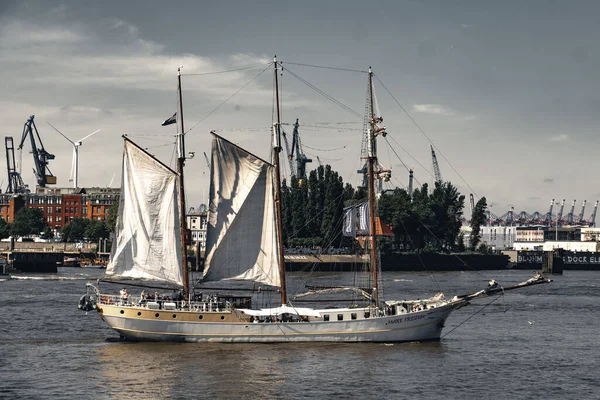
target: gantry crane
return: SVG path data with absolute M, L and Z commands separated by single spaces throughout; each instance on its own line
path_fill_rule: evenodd
M 586 206 L 587 200 L 584 200 L 583 202 L 581 211 L 577 218 L 575 222 L 577 225 L 582 224 L 584 221 L 584 214 Z
M 21 141 L 17 149 L 22 150 L 25 141 L 29 136 L 31 144 L 31 152 L 33 155 L 35 167 L 34 171 L 36 176 L 37 183 L 39 187 L 46 187 L 47 184 L 56 184 L 57 181 L 56 176 L 53 176 L 48 166 L 48 161 L 53 160 L 55 156 L 46 151 L 41 140 L 41 138 L 34 122 L 34 114 L 25 123 Z M 38 149 L 38 145 L 34 137 L 36 136 L 40 146 Z M 34 136 L 34 129 L 35 131 L 35 136 Z
M 589 219 L 586 221 L 589 227 L 595 227 L 595 222 L 597 210 L 599 202 L 597 201 L 596 200 L 594 207 L 594 209 Z
M 559 211 L 557 215 L 556 222 L 557 225 L 561 224 L 561 219 L 563 214 L 564 208 L 565 200 L 564 198 L 561 202 Z
M 8 181 L 8 185 L 5 193 L 25 193 L 29 192 L 27 185 L 25 185 L 20 174 L 16 169 L 16 166 L 14 152 L 14 144 L 12 135 L 5 137 L 5 145 L 7 165 Z
M 576 201 L 577 200 L 573 200 L 572 205 L 570 211 L 567 215 L 566 221 L 567 225 L 572 225 L 574 221 L 574 212 Z
M 409 197 L 411 200 L 412 201 L 413 192 L 413 188 L 414 172 L 412 168 L 409 171 L 409 180 L 408 191 Z
M 204 152 L 204 156 L 207 166 L 207 167 L 210 173 L 211 168 L 211 164 L 209 159 L 206 153 L 207 152 Z
M 438 183 L 442 183 L 443 181 L 439 167 L 439 166 L 435 152 L 435 151 L 432 145 L 430 145 L 431 151 L 433 168 L 435 177 L 435 182 Z
M 550 203 L 549 211 L 547 212 L 543 221 L 543 224 L 547 226 L 553 225 L 552 224 L 552 214 L 553 210 L 554 202 L 555 199 L 552 199 Z

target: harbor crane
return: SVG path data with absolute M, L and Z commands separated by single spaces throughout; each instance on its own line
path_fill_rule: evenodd
M 312 159 L 310 159 L 303 153 L 298 129 L 299 125 L 298 118 L 294 124 L 294 128 L 292 140 L 292 157 L 295 157 L 296 165 L 296 177 L 299 179 L 306 179 L 306 164 L 312 162 Z
M 561 221 L 564 209 L 565 201 L 567 200 L 563 199 L 561 202 L 559 211 L 557 215 L 556 222 L 557 225 L 561 223 L 563 221 Z
M 575 224 L 582 224 L 584 221 L 584 214 L 586 206 L 587 200 L 584 200 L 583 202 L 581 211 L 577 218 L 575 222 Z
M 543 223 L 545 225 L 550 226 L 552 222 L 552 214 L 553 210 L 554 202 L 555 199 L 552 199 L 550 203 L 550 207 L 549 210 L 545 216 Z
M 34 114 L 27 121 L 24 126 L 21 142 L 18 147 L 18 150 L 22 150 L 25 141 L 29 136 L 31 144 L 31 152 L 33 155 L 35 167 L 34 172 L 36 177 L 37 183 L 39 187 L 45 187 L 49 184 L 56 184 L 57 181 L 56 176 L 52 175 L 48 165 L 49 160 L 55 159 L 54 155 L 47 152 L 43 145 L 42 141 L 34 121 Z M 39 149 L 35 137 L 36 136 L 39 143 Z
M 209 159 L 206 153 L 207 152 L 204 152 L 204 156 L 209 172 L 211 169 L 211 164 Z
M 291 145 L 285 132 L 283 132 L 283 136 L 286 147 L 290 169 L 290 176 L 295 176 L 300 181 L 306 179 L 306 164 L 312 162 L 313 160 L 307 157 L 303 152 L 299 132 L 299 119 L 297 119 L 294 125 L 294 128 L 292 136 L 292 141 Z
M 596 200 L 593 211 L 589 219 L 586 221 L 589 227 L 595 227 L 595 223 L 597 210 L 599 202 L 597 201 Z
M 574 221 L 574 212 L 576 201 L 577 200 L 573 200 L 570 211 L 567 215 L 566 220 L 567 225 L 572 225 Z
M 440 170 L 435 151 L 432 145 L 430 145 L 431 151 L 433 168 L 435 177 L 435 182 L 441 184 L 443 181 Z
M 23 180 L 20 174 L 16 169 L 16 166 L 14 152 L 14 144 L 12 135 L 5 137 L 5 145 L 7 165 L 8 181 L 8 185 L 5 193 L 25 193 L 29 192 L 28 186 L 24 184 Z

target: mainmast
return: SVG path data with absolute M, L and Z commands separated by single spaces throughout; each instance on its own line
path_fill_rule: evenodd
M 279 98 L 278 83 L 278 76 L 277 59 L 275 55 L 274 60 L 274 67 L 275 89 L 277 122 L 274 124 L 273 139 L 273 160 L 275 168 L 275 204 L 276 212 L 277 234 L 277 240 L 279 263 L 279 267 L 281 294 L 281 298 L 282 304 L 287 304 L 285 274 L 285 264 L 283 244 L 281 204 L 281 182 L 280 173 L 279 154 L 282 150 L 281 143 L 281 127 Z
M 377 260 L 376 235 L 375 208 L 375 167 L 377 164 L 376 145 L 375 138 L 377 128 L 376 123 L 381 121 L 376 121 L 374 113 L 373 84 L 373 72 L 369 66 L 369 86 L 370 108 L 370 126 L 367 132 L 368 136 L 367 153 L 368 194 L 370 227 L 370 266 L 372 274 L 373 284 L 373 290 L 372 297 L 377 305 L 379 301 L 378 275 Z
M 185 297 L 187 298 L 189 294 L 189 285 L 187 259 L 186 210 L 184 183 L 185 146 L 184 139 L 184 131 L 183 108 L 182 101 L 181 78 L 181 66 L 178 70 L 178 102 L 179 107 L 178 114 L 179 120 L 178 127 L 177 140 L 178 156 L 177 171 L 179 176 L 180 218 L 182 245 L 181 249 L 182 253 L 183 270 L 184 290 Z

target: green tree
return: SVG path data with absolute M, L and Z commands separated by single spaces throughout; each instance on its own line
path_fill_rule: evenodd
M 8 238 L 10 235 L 11 225 L 7 223 L 4 219 L 5 218 L 0 218 L 0 239 Z
M 464 241 L 464 233 L 462 232 L 460 232 L 457 239 L 457 244 L 456 251 L 459 252 L 465 252 L 466 249 Z
M 306 214 L 308 218 L 307 222 L 307 229 L 310 233 L 310 236 L 315 236 L 321 226 L 322 216 L 319 209 L 319 183 L 316 169 L 309 172 L 308 183 L 308 201 L 306 209 Z
M 292 208 L 290 204 L 291 199 L 290 190 L 287 184 L 286 178 L 282 181 L 281 196 L 281 201 L 282 223 L 283 242 L 285 247 L 290 247 L 289 241 L 293 237 L 292 218 Z
M 347 206 L 346 202 L 350 201 L 354 198 L 355 190 L 351 184 L 347 182 L 344 188 L 344 192 L 343 196 L 344 206 Z
M 341 234 L 341 222 L 343 211 L 343 194 L 344 188 L 342 179 L 337 172 L 333 171 L 330 165 L 325 166 L 325 173 L 324 177 L 325 183 L 325 195 L 323 209 L 323 215 L 321 223 L 321 230 L 323 237 L 322 246 L 326 246 L 337 245 Z
M 485 223 L 486 217 L 487 202 L 485 197 L 482 197 L 476 204 L 472 214 L 471 223 L 471 232 L 469 244 L 469 248 L 473 251 L 478 248 L 481 238 L 480 236 L 481 226 Z
M 84 240 L 86 236 L 86 230 L 90 224 L 90 220 L 82 218 L 74 218 L 71 222 L 63 227 L 61 231 L 61 234 L 63 238 L 63 241 L 70 242 Z
M 117 217 L 118 217 L 119 202 L 115 202 L 108 210 L 106 214 L 104 222 L 107 232 L 114 232 L 115 230 Z
M 292 176 L 290 183 L 290 196 L 291 216 L 292 236 L 295 238 L 305 237 L 306 233 L 306 219 L 304 211 L 305 209 L 304 192 L 295 176 Z
M 435 216 L 432 222 L 431 228 L 440 246 L 446 250 L 452 250 L 455 248 L 457 239 L 462 223 L 461 221 L 464 204 L 465 196 L 460 194 L 457 189 L 449 182 L 437 183 L 431 195 L 431 208 Z
M 34 235 L 38 235 L 43 231 L 47 224 L 44 218 L 43 211 L 41 208 L 27 208 L 23 207 L 16 213 L 14 221 L 11 225 L 11 234 L 14 236 L 22 236 L 34 234 Z
M 378 205 L 378 213 L 380 218 L 383 223 L 391 225 L 394 232 L 394 239 L 397 244 L 402 244 L 404 248 L 412 247 L 410 235 L 414 233 L 406 229 L 415 225 L 411 220 L 413 218 L 411 210 L 411 200 L 406 190 L 398 188 L 391 191 L 385 191 L 380 197 Z
M 109 234 L 103 221 L 96 220 L 90 220 L 86 227 L 84 233 L 84 238 L 91 241 L 96 242 L 101 238 L 107 238 Z

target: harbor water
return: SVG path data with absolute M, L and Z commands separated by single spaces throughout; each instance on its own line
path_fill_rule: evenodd
M 220 344 L 140 343 L 124 342 L 102 322 L 96 312 L 85 313 L 76 309 L 79 298 L 85 291 L 85 283 L 101 276 L 104 270 L 89 268 L 60 268 L 57 275 L 18 274 L 14 279 L 0 282 L 0 399 L 200 399 L 306 399 L 351 398 L 374 399 L 598 399 L 600 395 L 597 373 L 600 363 L 596 352 L 600 327 L 598 273 L 590 271 L 568 271 L 551 283 L 508 293 L 502 298 L 485 298 L 452 314 L 447 323 L 442 341 L 436 343 L 380 344 Z M 448 296 L 479 290 L 492 278 L 505 285 L 520 282 L 532 276 L 532 271 L 502 270 L 503 271 L 426 273 L 386 273 L 385 295 L 389 299 L 424 298 L 433 295 L 439 288 Z M 302 286 L 306 276 L 297 272 L 288 277 L 289 285 Z M 334 277 L 351 284 L 352 273 L 340 273 Z M 332 279 L 334 274 L 320 274 L 317 279 Z

